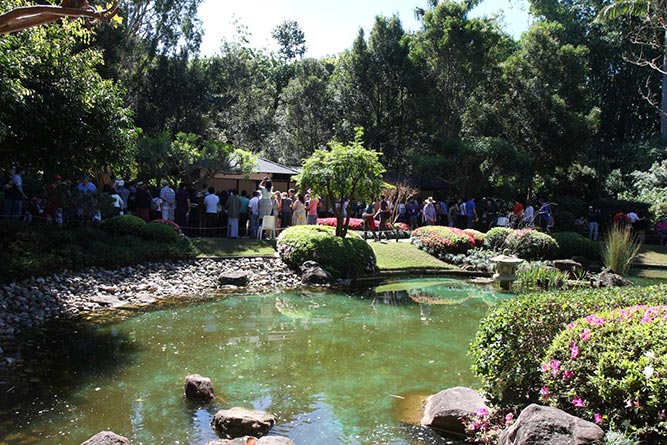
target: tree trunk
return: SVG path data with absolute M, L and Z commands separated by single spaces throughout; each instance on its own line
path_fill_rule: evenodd
M 667 140 L 667 31 L 665 31 L 665 41 L 663 51 L 664 51 L 663 58 L 662 72 L 661 101 L 661 108 L 660 131 L 661 141 L 666 144 Z

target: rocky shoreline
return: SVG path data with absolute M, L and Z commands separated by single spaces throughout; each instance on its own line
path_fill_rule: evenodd
M 8 352 L 18 332 L 37 328 L 50 320 L 71 318 L 82 314 L 126 307 L 147 306 L 165 298 L 190 297 L 221 290 L 235 291 L 240 289 L 245 293 L 262 293 L 298 287 L 302 278 L 278 258 L 239 258 L 235 259 L 201 259 L 170 262 L 148 263 L 111 270 L 95 267 L 76 272 L 64 272 L 0 286 L 0 369 L 13 366 L 17 359 Z M 245 273 L 248 279 L 247 284 L 241 288 L 231 284 L 221 284 L 220 275 Z

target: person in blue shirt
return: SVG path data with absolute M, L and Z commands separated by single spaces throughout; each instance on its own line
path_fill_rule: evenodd
M 472 229 L 475 221 L 477 221 L 477 216 L 475 200 L 472 196 L 465 204 L 466 216 L 467 221 L 466 228 Z

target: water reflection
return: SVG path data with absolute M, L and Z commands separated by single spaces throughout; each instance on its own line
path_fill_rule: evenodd
M 475 385 L 465 351 L 489 302 L 498 298 L 489 291 L 451 280 L 419 280 L 412 283 L 392 283 L 367 295 L 352 295 L 323 292 L 287 293 L 265 296 L 234 297 L 187 307 L 152 311 L 112 325 L 95 326 L 96 336 L 84 331 L 69 337 L 70 349 L 86 351 L 86 357 L 74 358 L 86 363 L 114 363 L 103 372 L 81 379 L 79 374 L 58 382 L 53 388 L 60 396 L 52 411 L 36 416 L 30 399 L 12 408 L 11 430 L 0 434 L 0 442 L 17 445 L 31 435 L 35 445 L 80 443 L 100 430 L 112 430 L 137 443 L 202 445 L 215 437 L 209 421 L 217 410 L 239 405 L 274 412 L 278 420 L 273 432 L 291 437 L 296 443 L 359 444 L 438 444 L 430 432 L 401 423 L 394 411 L 400 397 L 411 394 L 430 394 L 450 386 Z M 209 405 L 186 404 L 183 398 L 183 378 L 193 372 L 211 377 L 218 397 Z M 77 364 L 54 361 L 55 373 L 65 375 Z M 100 347 L 100 339 L 105 339 L 114 347 Z M 42 350 L 41 359 L 49 359 L 48 351 Z

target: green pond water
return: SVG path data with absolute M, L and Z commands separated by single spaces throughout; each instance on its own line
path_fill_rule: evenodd
M 332 291 L 298 291 L 267 295 L 217 297 L 186 306 L 181 304 L 123 317 L 113 322 L 80 323 L 25 340 L 26 387 L 11 390 L 0 407 L 0 444 L 77 445 L 101 430 L 110 430 L 129 438 L 134 445 L 202 445 L 216 437 L 209 423 L 217 410 L 237 406 L 265 410 L 278 418 L 271 434 L 285 435 L 300 444 L 428 444 L 453 443 L 417 426 L 423 397 L 454 385 L 477 386 L 465 352 L 488 306 L 506 296 L 461 281 L 445 279 L 419 279 L 384 284 L 370 292 L 345 294 Z M 194 405 L 183 399 L 184 376 L 193 372 L 212 378 L 217 398 L 208 405 Z

